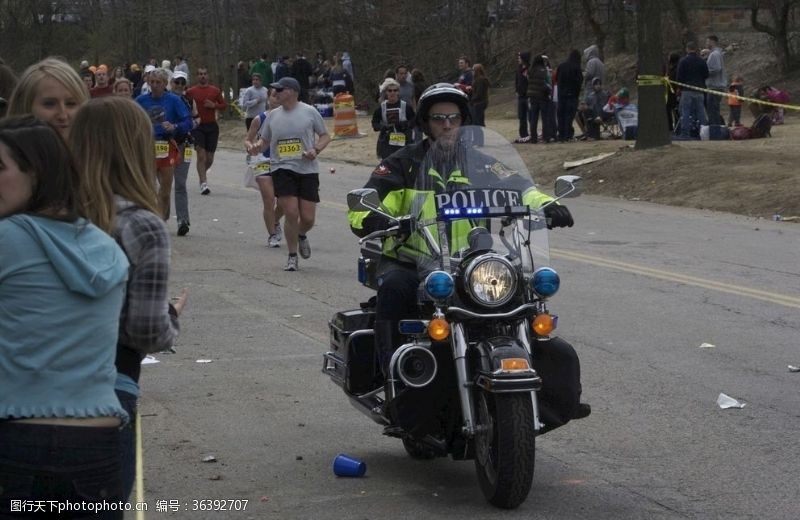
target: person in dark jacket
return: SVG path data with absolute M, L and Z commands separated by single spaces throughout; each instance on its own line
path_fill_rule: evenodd
M 276 82 L 284 77 L 290 76 L 290 68 L 287 62 L 289 60 L 289 56 L 280 56 L 277 63 L 274 76 L 274 81 Z
M 489 102 L 489 95 L 490 83 L 481 64 L 475 64 L 473 67 L 473 86 L 472 95 L 469 101 L 470 108 L 474 125 L 479 126 L 485 126 L 485 112 Z
M 557 120 L 558 124 L 558 141 L 564 142 L 574 137 L 573 121 L 577 111 L 581 87 L 583 83 L 583 74 L 581 68 L 581 55 L 577 49 L 572 49 L 566 61 L 557 66 L 556 73 L 558 88 Z
M 291 76 L 297 80 L 301 88 L 300 97 L 300 101 L 308 103 L 309 79 L 313 72 L 313 68 L 309 61 L 306 59 L 303 51 L 299 51 L 291 67 Z
M 514 141 L 517 143 L 525 143 L 530 140 L 530 136 L 528 128 L 528 101 L 527 94 L 528 80 L 527 76 L 530 65 L 530 53 L 525 51 L 520 51 L 517 56 L 518 64 L 515 79 L 515 91 L 517 95 L 517 108 L 519 123 L 519 138 Z
M 677 94 L 674 89 L 669 89 L 667 93 L 667 98 L 666 105 L 668 125 L 670 132 L 674 131 L 679 117 L 677 107 L 678 109 L 678 101 Z M 673 52 L 669 55 L 667 67 L 667 76 L 670 81 L 677 81 L 677 67 L 681 57 L 677 52 Z
M 682 86 L 679 105 L 680 113 L 680 136 L 685 139 L 689 139 L 692 126 L 696 124 L 705 125 L 707 121 L 704 105 L 704 97 L 703 92 Z M 677 71 L 677 82 L 703 89 L 706 87 L 705 82 L 709 74 L 708 65 L 698 54 L 697 46 L 693 41 L 686 44 L 687 55 L 678 62 Z
M 555 130 L 549 123 L 549 112 L 551 105 L 551 100 L 552 88 L 550 76 L 545 65 L 544 59 L 541 55 L 537 55 L 534 59 L 531 67 L 528 72 L 528 81 L 527 94 L 529 102 L 529 112 L 531 143 L 537 143 L 537 129 L 539 117 L 541 113 L 542 125 L 542 142 L 547 144 L 554 136 Z
M 603 123 L 610 121 L 613 117 L 613 113 L 604 111 L 603 107 L 607 104 L 610 97 L 610 93 L 604 89 L 600 78 L 596 78 L 592 81 L 591 90 L 587 95 L 579 114 L 580 119 L 582 120 L 585 133 L 582 139 L 600 139 L 601 135 L 601 127 Z

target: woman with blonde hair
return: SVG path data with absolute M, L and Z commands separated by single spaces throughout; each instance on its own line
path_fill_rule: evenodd
M 92 222 L 113 236 L 128 257 L 131 265 L 125 302 L 120 316 L 116 363 L 117 371 L 116 392 L 123 407 L 134 419 L 139 392 L 140 363 L 147 353 L 165 350 L 172 346 L 179 333 L 178 317 L 186 302 L 188 291 L 184 288 L 174 305 L 169 303 L 168 286 L 170 243 L 167 227 L 162 219 L 155 188 L 154 142 L 149 118 L 134 101 L 119 96 L 109 96 L 90 101 L 76 115 L 70 141 L 81 183 L 81 199 Z M 132 421 L 122 433 L 124 498 L 130 494 L 134 478 L 134 433 Z
M 123 77 L 124 78 L 119 78 L 114 82 L 112 91 L 114 95 L 127 97 L 132 99 L 133 89 L 133 85 L 131 81 Z
M 37 119 L 51 124 L 66 139 L 73 119 L 80 106 L 89 100 L 89 92 L 79 75 L 69 64 L 57 58 L 50 57 L 28 67 L 20 77 L 18 83 L 9 100 L 7 115 L 33 114 Z

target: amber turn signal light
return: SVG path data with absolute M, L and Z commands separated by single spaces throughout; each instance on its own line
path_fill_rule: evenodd
M 509 358 L 501 360 L 501 369 L 504 371 L 518 371 L 529 370 L 530 366 L 527 360 L 522 358 Z
M 540 336 L 547 336 L 553 331 L 555 327 L 555 323 L 553 317 L 549 314 L 538 314 L 532 322 L 532 328 L 534 333 Z
M 428 329 L 428 333 L 430 338 L 436 341 L 440 341 L 445 339 L 449 337 L 450 332 L 450 328 L 449 324 L 445 319 L 441 318 L 434 318 L 429 322 Z

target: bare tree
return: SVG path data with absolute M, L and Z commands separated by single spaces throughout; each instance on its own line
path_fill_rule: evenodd
M 780 69 L 785 73 L 789 71 L 798 60 L 792 52 L 788 28 L 790 15 L 794 7 L 800 3 L 798 0 L 753 0 L 751 7 L 751 24 L 753 28 L 770 36 L 774 44 L 774 48 Z M 759 15 L 762 8 L 770 14 L 774 25 L 769 25 L 759 21 Z
M 674 8 L 679 25 L 683 28 L 682 37 L 681 48 L 685 48 L 685 44 L 691 41 L 697 42 L 696 36 L 691 27 L 692 27 L 691 21 L 689 17 L 685 0 L 673 0 L 672 4 Z
M 596 8 L 592 0 L 581 0 L 581 5 L 584 17 L 594 36 L 594 41 L 599 47 L 601 56 L 604 56 L 604 47 L 607 34 L 602 25 L 598 20 L 596 14 Z

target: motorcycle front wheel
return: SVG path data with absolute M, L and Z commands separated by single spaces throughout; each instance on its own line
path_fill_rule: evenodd
M 479 390 L 476 395 L 477 431 L 475 438 L 475 466 L 480 487 L 486 499 L 494 506 L 509 509 L 517 508 L 526 498 L 530 490 L 533 478 L 535 459 L 535 434 L 531 396 L 527 393 L 494 394 Z

